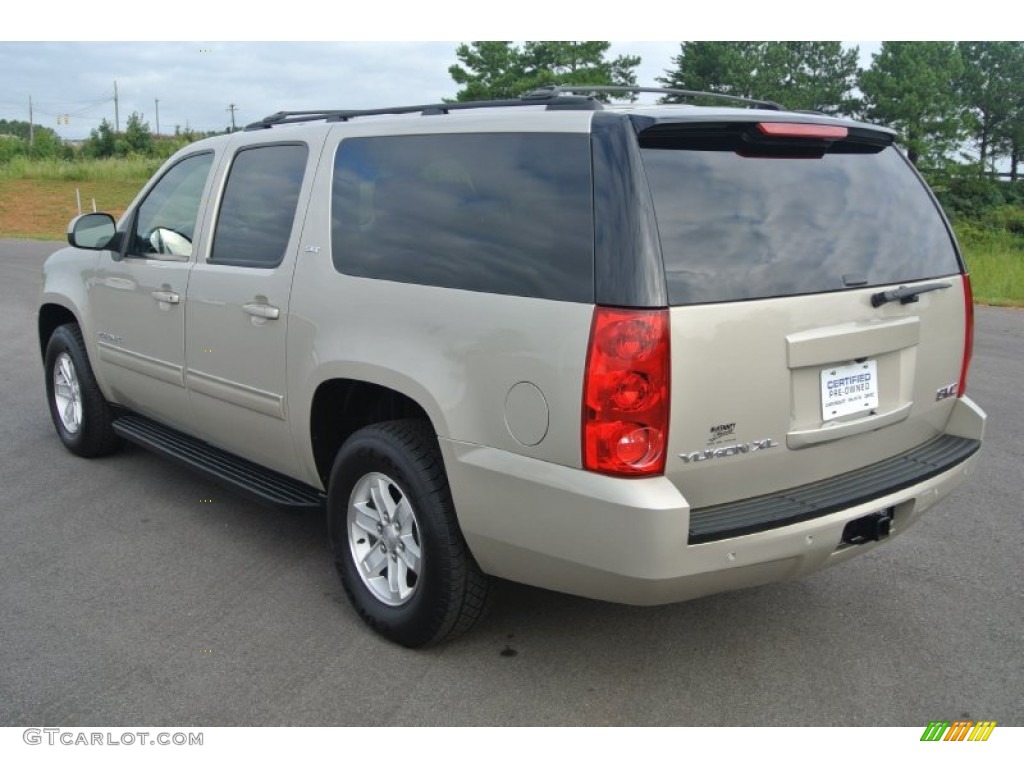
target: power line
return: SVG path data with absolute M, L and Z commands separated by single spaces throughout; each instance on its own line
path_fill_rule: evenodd
M 66 99 L 52 100 L 48 99 L 40 100 L 36 97 L 33 103 L 37 106 L 41 105 L 68 104 L 79 105 L 83 104 L 88 106 L 111 101 L 112 97 L 108 95 L 91 99 Z M 24 101 L 20 98 L 11 99 L 5 98 L 0 98 L 0 104 L 17 105 L 23 105 Z
M 107 106 L 113 99 L 109 96 L 102 99 L 87 103 L 86 106 L 84 106 L 72 111 L 71 114 L 83 114 L 94 109 Z
M 56 111 L 52 111 L 44 109 L 40 109 L 38 102 L 34 102 L 35 108 L 35 112 L 41 115 L 49 116 L 68 115 L 75 117 L 83 117 L 87 116 L 86 113 L 104 105 L 97 105 L 88 109 L 72 111 L 62 108 Z

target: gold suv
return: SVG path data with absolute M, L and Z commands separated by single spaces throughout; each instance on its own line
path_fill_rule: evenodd
M 741 100 L 724 107 L 660 106 L 606 107 L 591 94 L 554 87 L 511 101 L 275 114 L 238 133 L 201 140 L 170 158 L 116 224 L 108 214 L 82 215 L 69 226 L 69 244 L 46 262 L 38 331 L 56 433 L 73 453 L 95 457 L 129 439 L 202 471 L 264 502 L 326 511 L 341 581 L 362 618 L 386 636 L 409 647 L 427 645 L 466 630 L 484 613 L 493 576 L 605 600 L 651 605 L 799 576 L 865 552 L 904 530 L 972 473 L 986 415 L 965 395 L 973 332 L 971 285 L 948 223 L 931 193 L 884 128 Z

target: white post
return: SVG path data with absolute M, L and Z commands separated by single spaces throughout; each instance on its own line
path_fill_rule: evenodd
M 95 198 L 92 198 L 92 209 L 94 213 L 97 212 L 97 208 Z

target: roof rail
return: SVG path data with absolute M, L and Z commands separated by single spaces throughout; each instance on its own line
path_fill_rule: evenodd
M 516 99 L 463 102 L 452 102 L 358 110 L 327 110 L 279 111 L 245 127 L 246 131 L 264 129 L 283 124 L 322 120 L 329 121 L 345 121 L 356 117 L 421 113 L 425 115 L 446 114 L 452 111 L 485 108 L 536 106 L 545 103 L 548 109 L 574 109 L 599 110 L 604 108 L 601 102 L 591 95 L 579 95 L 575 94 L 654 93 L 683 96 L 693 98 L 712 98 L 764 109 L 777 110 L 786 108 L 773 101 L 752 99 L 719 93 L 654 87 L 630 86 L 551 85 L 535 89 Z
M 766 100 L 746 98 L 722 93 L 655 87 L 633 86 L 621 86 L 556 85 L 543 87 L 524 95 L 522 99 L 534 99 L 541 100 L 566 93 L 654 93 L 683 96 L 693 98 L 713 98 L 743 104 L 754 107 L 773 110 L 786 110 L 784 106 L 776 102 Z
M 571 109 L 600 110 L 604 108 L 601 102 L 593 97 L 572 95 L 568 92 L 554 92 L 543 94 L 535 91 L 519 99 L 512 99 L 465 102 L 452 102 L 358 110 L 327 110 L 279 111 L 245 127 L 246 131 L 264 129 L 283 124 L 323 120 L 330 122 L 345 121 L 356 117 L 421 113 L 425 115 L 446 114 L 452 111 L 501 107 L 534 107 L 546 102 L 547 109 Z

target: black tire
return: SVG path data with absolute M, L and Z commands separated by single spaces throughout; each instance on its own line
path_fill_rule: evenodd
M 345 442 L 337 456 L 330 476 L 328 495 L 328 525 L 337 568 L 348 597 L 363 620 L 377 632 L 408 648 L 422 647 L 455 637 L 471 628 L 483 615 L 490 599 L 490 579 L 482 573 L 470 553 L 459 529 L 437 441 L 428 423 L 416 420 L 382 422 L 357 431 Z M 358 500 L 364 511 L 350 519 L 350 504 Z M 381 526 L 390 505 L 395 505 L 390 523 Z M 369 526 L 353 530 L 354 518 Z M 384 491 L 390 494 L 390 501 L 377 502 Z M 356 563 L 361 554 L 365 568 Z M 379 571 L 375 564 L 384 556 Z M 399 591 L 388 591 L 396 583 Z M 412 552 L 419 548 L 418 561 Z
M 111 410 L 98 386 L 89 362 L 79 325 L 71 323 L 57 327 L 48 341 L 44 362 L 47 398 L 51 417 L 59 437 L 67 449 L 80 456 L 90 458 L 108 454 L 119 448 L 120 440 L 113 430 Z M 78 407 L 65 408 L 63 417 L 57 401 L 66 401 L 70 392 L 77 394 Z M 68 383 L 67 372 L 70 372 L 73 385 Z M 55 382 L 55 375 L 62 381 Z

